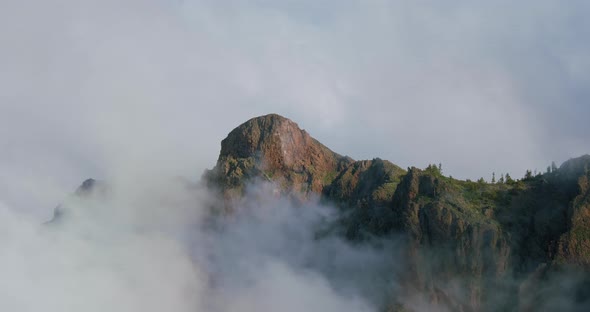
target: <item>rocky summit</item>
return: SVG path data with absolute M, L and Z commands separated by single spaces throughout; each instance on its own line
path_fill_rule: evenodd
M 220 187 L 226 198 L 242 195 L 247 184 L 255 179 L 260 179 L 275 182 L 280 188 L 280 192 L 306 196 L 313 192 L 319 194 L 337 177 L 335 176 L 354 161 L 350 158 L 339 155 L 314 139 L 304 130 L 300 129 L 296 123 L 284 117 L 274 114 L 251 119 L 234 129 L 221 143 L 221 151 L 215 168 L 206 173 L 205 179 L 212 185 Z
M 569 160 L 559 167 L 518 180 L 507 177 L 496 183 L 464 181 L 443 175 L 439 166 L 432 165 L 425 169 L 411 168 L 405 170 L 386 160 L 378 159 L 357 161 L 334 152 L 314 139 L 291 120 L 275 114 L 252 118 L 231 131 L 221 144 L 221 151 L 216 166 L 203 176 L 207 184 L 221 193 L 231 207 L 231 201 L 244 195 L 249 184 L 259 180 L 274 182 L 280 194 L 305 198 L 316 195 L 348 212 L 342 219 L 340 226 L 347 239 L 361 243 L 373 239 L 401 239 L 404 270 L 396 273 L 396 279 L 402 281 L 403 289 L 388 305 L 388 311 L 413 311 L 407 298 L 419 297 L 444 311 L 536 311 L 553 292 L 565 292 L 573 310 L 590 308 L 590 154 Z M 567 285 L 553 286 L 564 279 Z

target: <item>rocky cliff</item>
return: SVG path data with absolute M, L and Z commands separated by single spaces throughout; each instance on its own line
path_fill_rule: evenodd
M 236 198 L 242 195 L 250 182 L 257 180 L 273 181 L 278 187 L 277 192 L 305 197 L 312 193 L 320 194 L 326 186 L 334 180 L 338 173 L 350 164 L 353 160 L 335 153 L 313 138 L 304 130 L 300 129 L 296 123 L 284 117 L 274 114 L 251 119 L 234 129 L 221 143 L 221 151 L 215 168 L 205 173 L 205 179 L 209 185 L 217 187 L 226 199 Z
M 209 186 L 220 191 L 226 200 L 243 195 L 251 181 L 264 180 L 273 182 L 281 194 L 295 194 L 304 199 L 314 194 L 348 212 L 342 217 L 341 230 L 351 240 L 360 241 L 377 238 L 395 238 L 403 241 L 401 261 L 406 268 L 395 278 L 403 283 L 403 291 L 392 298 L 389 311 L 416 309 L 413 300 L 425 301 L 439 308 L 454 311 L 532 311 L 549 307 L 542 299 L 550 287 L 552 278 L 575 271 L 576 279 L 570 283 L 572 309 L 588 307 L 590 294 L 586 290 L 590 259 L 590 155 L 567 161 L 558 170 L 521 180 L 497 183 L 462 181 L 443 176 L 435 165 L 423 170 L 411 167 L 406 171 L 388 161 L 379 159 L 356 161 L 333 152 L 310 136 L 293 122 L 283 117 L 272 114 L 251 119 L 233 130 L 221 144 L 221 151 L 216 167 L 203 176 Z

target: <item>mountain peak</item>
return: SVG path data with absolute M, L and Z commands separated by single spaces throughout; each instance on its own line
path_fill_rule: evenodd
M 297 124 L 289 119 L 277 114 L 270 114 L 250 119 L 234 129 L 228 134 L 227 138 L 222 141 L 221 148 L 220 158 L 228 156 L 240 158 L 250 157 L 258 151 L 270 147 L 278 147 L 273 145 L 278 144 L 282 148 L 293 150 L 295 146 L 299 144 L 301 140 L 310 136 L 303 130 L 301 130 Z
M 247 181 L 253 178 L 259 178 L 275 182 L 286 192 L 295 191 L 304 194 L 311 192 L 320 193 L 324 187 L 334 179 L 336 174 L 345 165 L 352 163 L 352 159 L 337 154 L 313 138 L 293 121 L 277 114 L 270 114 L 253 118 L 233 129 L 221 143 L 221 151 L 215 168 L 207 174 L 208 181 L 221 186 L 225 193 L 237 191 L 240 195 Z

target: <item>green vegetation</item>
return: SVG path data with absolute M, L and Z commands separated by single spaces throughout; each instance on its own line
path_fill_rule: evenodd
M 322 181 L 323 185 L 329 185 L 336 178 L 338 173 L 335 171 L 331 171 L 327 173 L 326 173 L 323 178 Z

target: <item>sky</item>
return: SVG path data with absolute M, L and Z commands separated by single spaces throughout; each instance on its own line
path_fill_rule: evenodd
M 0 0 L 0 203 L 17 212 L 45 220 L 60 201 L 86 178 L 137 181 L 163 175 L 182 176 L 197 181 L 205 169 L 214 167 L 222 139 L 236 126 L 252 117 L 275 112 L 289 118 L 334 151 L 359 159 L 384 158 L 403 167 L 442 163 L 444 174 L 473 179 L 508 172 L 517 179 L 528 169 L 541 171 L 551 163 L 590 153 L 590 20 L 589 1 L 393 1 L 313 0 L 291 1 L 87 0 L 23 1 Z

